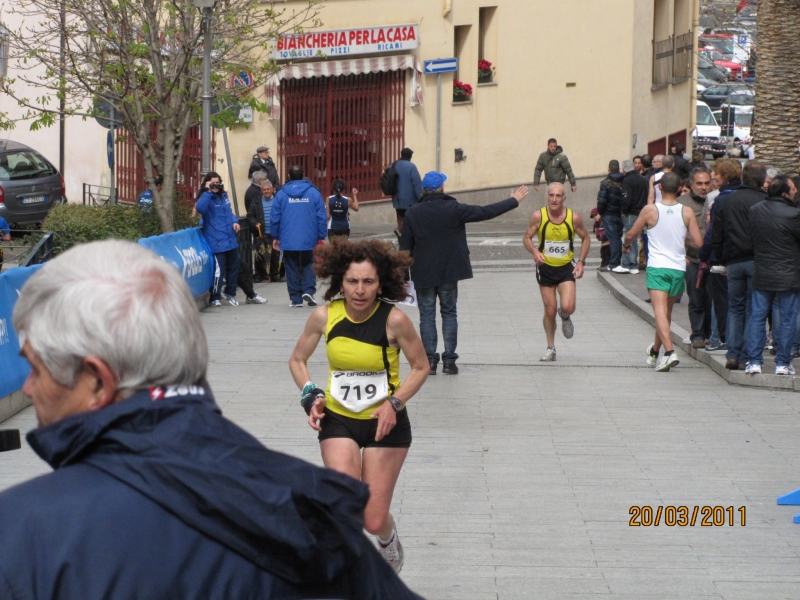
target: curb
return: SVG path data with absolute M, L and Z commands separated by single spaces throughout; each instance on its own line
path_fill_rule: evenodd
M 671 323 L 671 338 L 675 347 L 679 348 L 685 353 L 711 368 L 718 375 L 730 384 L 759 388 L 793 391 L 800 391 L 800 376 L 780 376 L 772 374 L 748 375 L 738 370 L 732 371 L 725 369 L 725 355 L 715 355 L 701 349 L 692 348 L 690 344 L 684 344 L 683 339 L 688 338 L 691 334 L 677 323 Z M 598 271 L 597 276 L 600 281 L 611 293 L 618 300 L 638 316 L 655 327 L 655 320 L 650 306 L 634 295 L 607 273 Z

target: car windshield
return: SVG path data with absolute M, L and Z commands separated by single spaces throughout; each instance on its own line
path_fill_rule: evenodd
M 50 176 L 54 175 L 56 172 L 55 168 L 39 154 L 30 150 L 20 150 L 22 151 L 11 152 L 0 155 L 0 181 L 8 181 L 29 179 Z
M 751 127 L 753 119 L 753 113 L 751 112 L 746 113 L 742 112 L 736 112 L 734 120 L 735 125 L 741 127 Z M 725 124 L 722 111 L 714 111 L 714 115 L 717 120 L 721 124 Z
M 718 125 L 709 107 L 702 105 L 697 106 L 697 117 L 696 121 L 698 126 L 718 126 Z
M 709 69 L 714 67 L 713 62 L 704 54 L 700 54 L 698 60 L 698 69 Z
M 714 61 L 721 61 L 725 60 L 724 55 L 717 50 L 712 48 L 713 49 L 704 49 L 702 53 L 710 59 Z
M 713 46 L 720 52 L 725 55 L 734 55 L 734 44 L 732 39 L 710 38 L 712 39 L 704 39 L 703 41 Z
M 730 90 L 727 86 L 718 86 L 707 89 L 704 95 L 717 96 L 727 96 Z
M 755 105 L 755 96 L 751 94 L 737 93 L 732 93 L 728 98 L 727 103 L 733 105 L 738 105 L 751 106 Z

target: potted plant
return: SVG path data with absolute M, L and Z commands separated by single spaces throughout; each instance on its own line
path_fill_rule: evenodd
M 453 83 L 453 102 L 465 102 L 471 100 L 473 92 L 471 85 L 456 80 Z
M 494 67 L 493 69 L 492 63 L 485 59 L 481 59 L 478 64 L 478 83 L 488 83 L 492 82 Z

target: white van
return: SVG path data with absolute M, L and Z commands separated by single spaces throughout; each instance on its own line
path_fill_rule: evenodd
M 721 129 L 710 108 L 706 103 L 698 100 L 696 103 L 696 126 L 692 133 L 693 143 L 694 149 L 699 150 L 718 158 L 725 155 L 726 151 L 726 145 L 725 141 L 721 140 Z

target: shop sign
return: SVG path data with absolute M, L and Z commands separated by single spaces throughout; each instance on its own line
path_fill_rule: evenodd
M 331 57 L 386 52 L 398 52 L 416 49 L 419 44 L 419 25 L 392 25 L 390 26 L 307 32 L 300 34 L 285 34 L 279 37 L 273 55 L 275 60 L 285 60 L 311 58 L 321 55 Z

